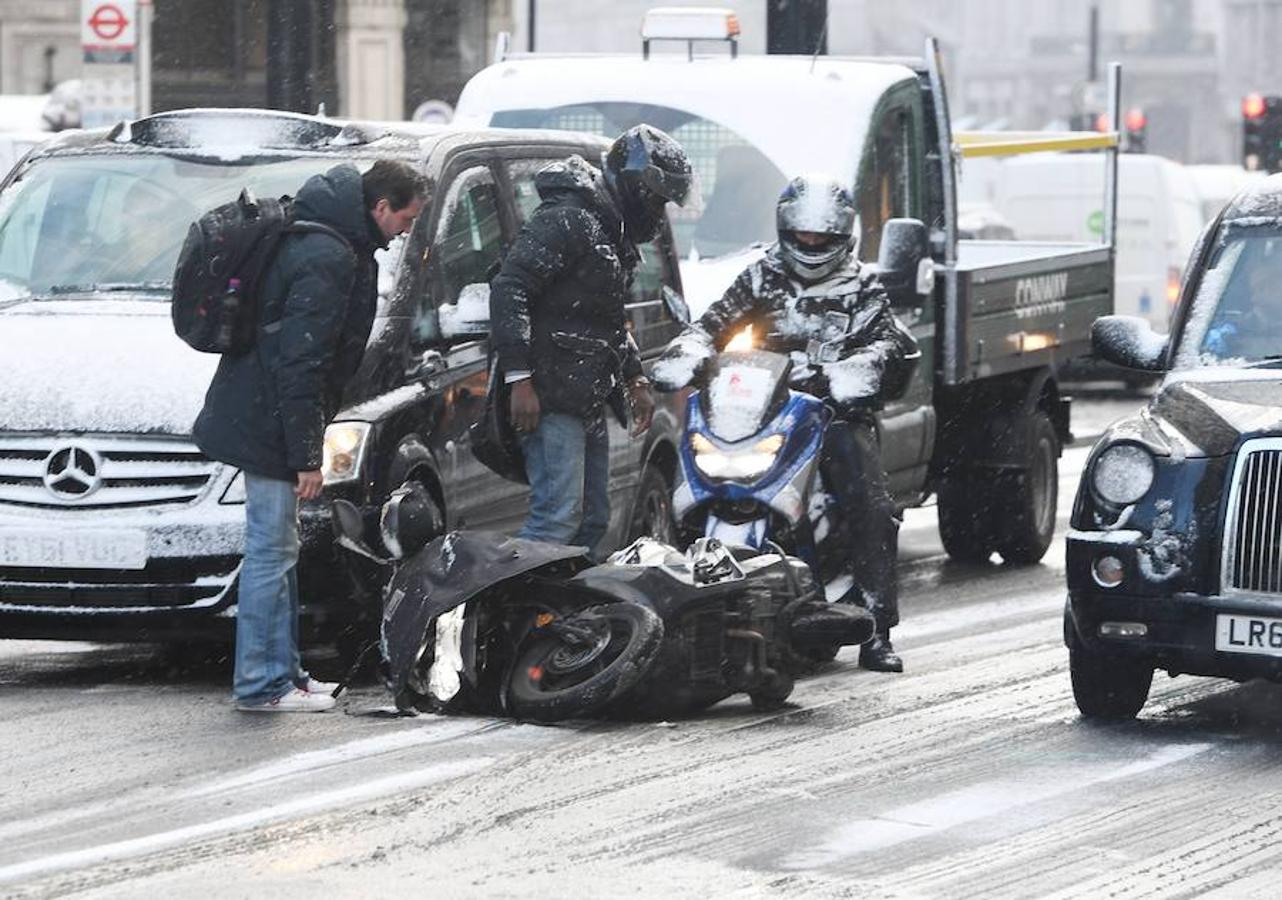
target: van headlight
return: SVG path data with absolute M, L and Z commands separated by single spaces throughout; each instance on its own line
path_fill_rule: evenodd
M 328 426 L 325 433 L 323 448 L 322 471 L 325 485 L 349 482 L 359 478 L 364 454 L 370 427 L 369 423 L 353 422 L 339 422 Z
M 1140 445 L 1131 443 L 1119 443 L 1103 451 L 1096 459 L 1091 472 L 1092 489 L 1099 499 L 1113 506 L 1125 506 L 1136 502 L 1145 496 L 1153 484 L 1156 472 L 1156 463 L 1153 454 Z
M 701 434 L 696 433 L 691 436 L 690 443 L 696 465 L 703 474 L 713 479 L 726 480 L 753 480 L 765 474 L 773 465 L 785 441 L 782 434 L 772 435 L 758 441 L 750 447 L 742 450 L 722 450 Z

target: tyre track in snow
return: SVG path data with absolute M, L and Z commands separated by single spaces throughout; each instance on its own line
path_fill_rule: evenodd
M 1189 896 L 1249 876 L 1265 884 L 1276 859 L 1282 777 L 1272 762 L 1282 716 L 1277 689 L 1159 676 L 1141 722 L 1103 728 L 1081 723 L 1072 704 L 1061 632 L 1063 545 L 1057 542 L 1044 566 L 1021 570 L 942 564 L 930 544 L 928 511 L 917 511 L 904 526 L 914 562 L 904 570 L 904 625 L 895 632 L 909 669 L 902 677 L 863 673 L 846 652 L 835 666 L 799 684 L 794 708 L 759 714 L 738 700 L 674 725 L 578 722 L 555 727 L 499 725 L 481 720 L 383 722 L 337 717 L 267 729 L 240 729 L 239 744 L 218 733 L 236 718 L 215 713 L 224 689 L 197 685 L 198 713 L 173 708 L 192 686 L 146 685 L 158 710 L 147 734 L 178 734 L 173 746 L 130 757 L 98 787 L 77 776 L 53 810 L 27 807 L 0 784 L 0 829 L 52 815 L 24 848 L 25 856 L 52 848 L 92 848 L 113 836 L 171 830 L 253 813 L 347 784 L 414 783 L 414 772 L 485 757 L 487 765 L 390 796 L 366 797 L 96 865 L 0 886 L 17 896 L 260 895 L 364 895 L 432 889 L 444 896 L 560 897 L 570 895 L 862 897 Z M 14 679 L 0 667 L 0 688 L 19 725 L 38 740 L 58 732 L 60 691 L 97 690 L 94 674 L 66 676 L 47 667 L 18 683 L 32 692 L 12 705 Z M 110 751 L 128 753 L 138 737 L 108 732 L 106 720 L 146 721 L 149 700 L 128 689 L 101 693 L 106 710 L 89 710 L 88 729 Z M 320 765 L 310 792 L 306 773 L 291 769 L 282 789 L 262 779 L 274 760 L 308 755 Z M 15 769 L 36 797 L 52 796 L 64 770 L 42 771 L 38 761 Z M 1061 527 L 1085 450 L 1069 450 L 1061 486 Z M 460 724 L 464 730 L 445 741 L 379 736 Z M 88 822 L 56 818 L 97 801 Z M 212 747 L 183 770 L 182 754 L 203 742 Z M 346 747 L 348 758 L 325 764 L 325 751 Z M 0 872 L 15 850 L 0 848 Z

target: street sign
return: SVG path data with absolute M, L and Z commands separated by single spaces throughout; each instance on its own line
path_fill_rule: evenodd
M 133 62 L 137 31 L 136 23 L 137 15 L 136 0 L 81 0 L 81 35 L 85 64 L 124 64 Z
M 81 0 L 81 35 L 84 65 L 82 76 L 82 126 L 88 128 L 108 126 L 137 115 L 135 56 L 137 40 L 137 0 Z

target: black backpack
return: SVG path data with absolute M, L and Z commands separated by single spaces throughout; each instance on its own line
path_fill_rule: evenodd
M 292 197 L 259 200 L 246 188 L 235 201 L 213 208 L 192 224 L 178 259 L 173 280 L 171 312 L 175 333 L 194 349 L 210 353 L 240 355 L 253 348 L 261 314 L 259 297 L 262 281 L 283 237 L 289 233 L 326 232 L 350 248 L 350 243 L 334 229 L 317 222 L 295 220 Z

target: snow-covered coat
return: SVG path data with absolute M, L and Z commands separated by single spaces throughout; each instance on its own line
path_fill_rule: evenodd
M 194 441 L 207 456 L 257 475 L 293 481 L 297 473 L 321 468 L 324 429 L 339 407 L 344 388 L 359 366 L 375 315 L 377 299 L 377 271 L 373 253 L 387 242 L 365 207 L 360 171 L 350 165 L 340 165 L 309 179 L 295 197 L 296 218 L 325 224 L 346 238 L 346 244 L 334 236 L 316 232 L 286 235 L 263 281 L 260 306 L 263 328 L 255 348 L 244 355 L 222 357 L 193 430 Z
M 609 399 L 616 413 L 622 416 L 621 384 L 642 373 L 639 352 L 628 331 L 625 305 L 638 251 L 624 233 L 622 218 L 598 170 L 576 155 L 540 171 L 535 183 L 542 202 L 525 225 L 492 282 L 490 299 L 492 338 L 500 369 L 505 373 L 531 371 L 542 409 L 586 417 Z
M 694 375 L 695 364 L 720 349 L 736 334 L 751 324 L 757 337 L 765 340 L 769 349 L 782 352 L 805 351 L 810 341 L 829 341 L 845 333 L 852 334 L 846 359 L 825 365 L 817 384 L 839 403 L 878 409 L 884 402 L 884 388 L 891 383 L 901 383 L 908 373 L 906 361 L 918 355 L 916 340 L 892 312 L 887 295 L 876 275 L 853 258 L 830 277 L 811 284 L 797 279 L 785 265 L 777 244 L 740 274 L 720 299 L 709 307 L 695 325 L 676 339 L 655 368 L 657 384 L 671 390 L 685 385 Z M 798 356 L 794 374 L 804 374 L 805 362 Z

